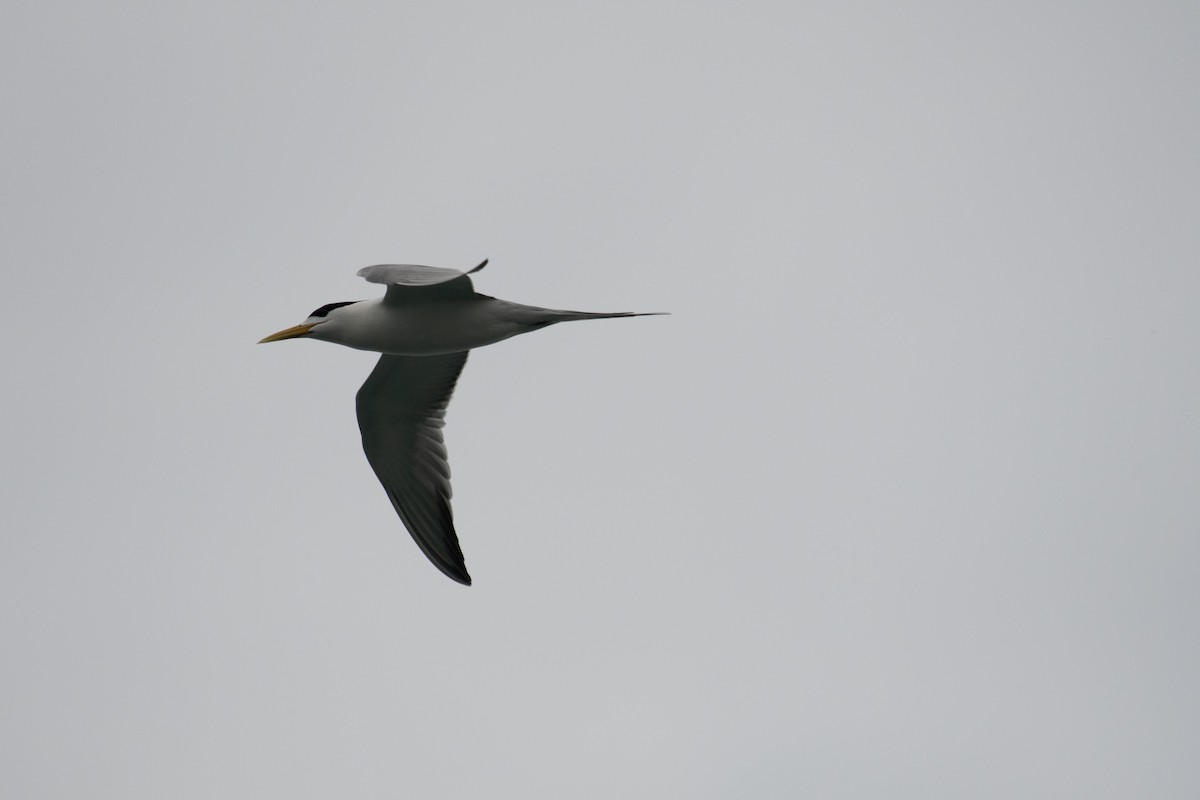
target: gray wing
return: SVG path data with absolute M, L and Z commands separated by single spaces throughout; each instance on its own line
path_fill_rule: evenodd
M 425 301 L 442 297 L 470 296 L 474 294 L 473 284 L 468 275 L 480 270 L 488 264 L 487 259 L 466 273 L 453 269 L 416 265 L 374 265 L 359 270 L 356 274 L 370 282 L 388 285 L 384 303 L 391 304 L 410 302 L 414 300 Z
M 463 352 L 432 356 L 405 356 L 384 354 L 355 397 L 358 419 L 365 454 L 403 523 L 426 556 L 446 575 L 462 584 L 472 584 L 455 531 L 450 503 L 451 494 L 450 473 L 442 432 L 446 408 L 469 353 Z

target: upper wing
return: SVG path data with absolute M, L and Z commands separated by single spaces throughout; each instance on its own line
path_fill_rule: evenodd
M 444 297 L 471 296 L 474 292 L 472 282 L 468 275 L 481 270 L 489 262 L 485 259 L 482 263 L 465 273 L 457 270 L 419 265 L 374 265 L 359 270 L 357 274 L 370 282 L 388 285 L 384 303 L 392 304 L 407 302 L 413 299 L 424 301 Z
M 442 432 L 446 408 L 468 355 L 467 351 L 437 356 L 406 356 L 383 354 L 356 396 L 357 413 L 365 454 L 403 523 L 427 557 L 445 574 L 460 583 L 471 584 L 455 531 L 450 503 L 450 472 Z

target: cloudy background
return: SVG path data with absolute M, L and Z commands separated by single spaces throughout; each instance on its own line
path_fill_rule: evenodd
M 1196 797 L 1200 792 L 1200 369 L 1200 10 L 1186 2 L 918 3 L 10 3 L 0 27 L 3 414 L 0 418 L 0 794 L 12 798 L 517 797 L 843 798 Z M 523 303 L 593 310 L 671 310 L 672 316 L 565 325 L 474 353 L 448 415 L 456 517 L 475 587 L 454 585 L 425 560 L 402 528 L 359 450 L 352 400 L 374 357 L 312 341 L 253 345 L 325 303 L 377 295 L 353 271 L 389 260 L 467 267 L 487 256 L 479 290 Z

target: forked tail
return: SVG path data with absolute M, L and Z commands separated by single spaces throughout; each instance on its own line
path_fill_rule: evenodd
M 586 312 L 568 311 L 546 310 L 555 316 L 549 322 L 573 321 L 581 320 L 660 315 L 669 315 L 671 312 Z
M 553 309 L 519 304 L 501 300 L 491 299 L 494 306 L 503 318 L 526 329 L 535 329 L 562 322 L 581 320 L 657 315 L 662 315 L 668 312 L 589 312 Z

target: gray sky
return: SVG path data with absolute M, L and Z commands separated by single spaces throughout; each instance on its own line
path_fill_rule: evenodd
M 0 31 L 4 400 L 0 564 L 0 792 L 4 797 L 1193 798 L 1200 794 L 1200 499 L 1200 226 L 1200 13 L 1194 3 L 326 3 L 23 3 L 6 9 Z M 478 290 L 522 303 L 591 310 L 671 310 L 675 316 L 564 325 L 475 352 L 460 383 L 447 424 L 459 533 L 476 586 L 459 587 L 428 564 L 395 517 L 359 449 L 352 400 L 374 357 L 322 343 L 253 344 L 325 303 L 378 295 L 353 272 L 378 261 L 469 267 L 489 256 Z

